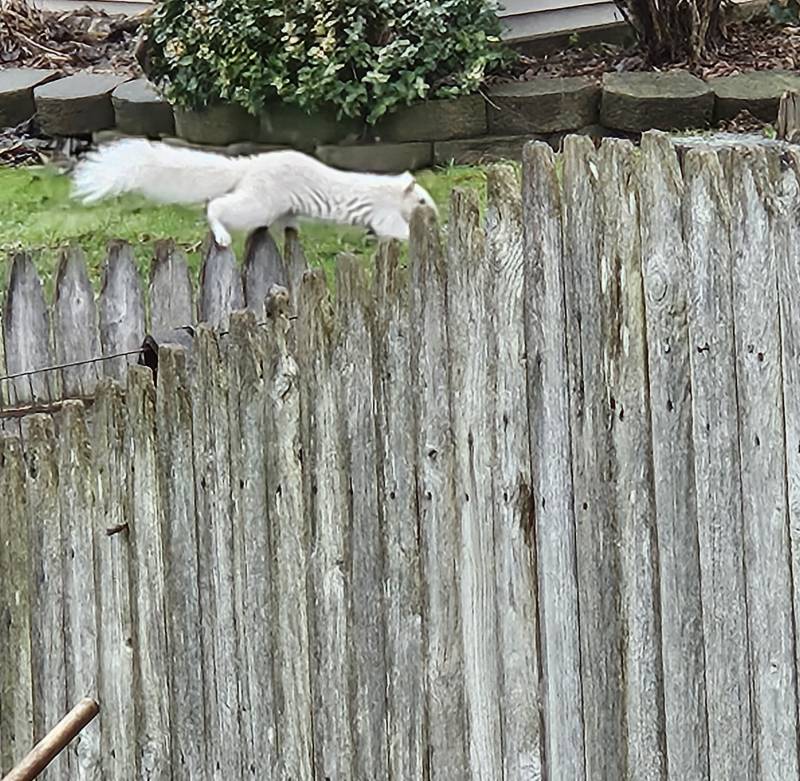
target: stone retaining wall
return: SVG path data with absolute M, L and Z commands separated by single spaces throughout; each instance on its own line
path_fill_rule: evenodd
M 528 81 L 498 85 L 486 94 L 450 100 L 435 100 L 401 109 L 370 129 L 352 120 L 338 121 L 332 109 L 309 116 L 292 106 L 278 105 L 256 118 L 232 105 L 219 105 L 199 113 L 171 108 L 144 79 L 130 80 L 112 75 L 83 73 L 63 78 L 51 71 L 27 69 L 0 70 L 0 127 L 14 126 L 36 113 L 43 132 L 57 136 L 95 134 L 98 141 L 122 135 L 146 136 L 239 154 L 285 147 L 301 148 L 338 167 L 385 172 L 420 169 L 435 164 L 480 162 L 503 158 L 519 159 L 524 141 L 535 137 L 557 146 L 568 131 L 597 137 L 612 135 L 634 137 L 648 129 L 678 130 L 706 128 L 715 121 L 730 119 L 744 109 L 766 122 L 775 120 L 780 97 L 786 89 L 800 89 L 800 72 L 762 71 L 704 81 L 686 72 L 607 74 L 601 82 L 585 77 L 557 78 L 538 77 Z

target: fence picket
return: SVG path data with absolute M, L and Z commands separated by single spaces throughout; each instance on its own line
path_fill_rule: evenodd
M 244 296 L 247 307 L 256 313 L 256 317 L 260 320 L 264 314 L 264 306 L 268 293 L 274 284 L 288 289 L 289 281 L 284 260 L 270 232 L 264 228 L 256 231 L 248 237 L 245 249 L 243 277 L 244 281 Z
M 204 259 L 201 272 L 198 311 L 198 321 L 214 328 L 227 328 L 231 312 L 244 308 L 244 297 L 241 276 L 233 252 L 228 248 L 220 248 L 209 237 L 204 248 Z
M 150 272 L 149 292 L 150 314 L 150 324 L 149 333 L 159 336 L 181 327 L 194 325 L 196 319 L 194 310 L 193 291 L 186 255 L 170 240 L 157 242 L 154 249 L 154 257 Z

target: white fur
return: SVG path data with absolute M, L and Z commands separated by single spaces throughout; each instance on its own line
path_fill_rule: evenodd
M 380 237 L 408 239 L 410 216 L 419 205 L 436 208 L 429 194 L 417 184 L 411 174 L 383 175 L 347 172 L 332 168 L 305 154 L 295 151 L 274 151 L 250 157 L 235 158 L 131 138 L 111 144 L 87 156 L 76 168 L 74 175 L 74 195 L 87 203 L 129 192 L 135 192 L 162 203 L 207 203 L 207 217 L 216 241 L 221 246 L 231 245 L 231 230 L 251 231 L 261 227 L 292 225 L 300 218 L 360 226 L 371 230 Z

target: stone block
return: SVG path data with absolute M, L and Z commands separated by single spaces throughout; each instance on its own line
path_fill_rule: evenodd
M 175 107 L 174 112 L 175 130 L 178 137 L 197 144 L 224 146 L 232 143 L 246 141 L 259 141 L 259 119 L 235 104 L 217 104 L 201 110 L 191 110 Z
M 434 143 L 434 162 L 438 165 L 447 165 L 452 163 L 458 165 L 475 165 L 496 162 L 504 160 L 521 161 L 523 148 L 528 141 L 545 141 L 549 136 L 539 135 L 522 135 L 518 136 L 487 136 L 469 139 L 459 139 Z
M 35 114 L 34 89 L 38 86 L 58 78 L 59 74 L 54 71 L 43 69 L 19 68 L 11 68 L 4 70 L 0 70 L 0 128 L 14 127 L 31 118 Z
M 791 89 L 800 90 L 800 74 L 784 71 L 759 71 L 737 75 L 714 78 L 707 82 L 715 96 L 715 107 L 714 116 L 716 120 L 725 120 L 734 119 L 741 111 L 746 111 L 765 122 L 772 122 L 776 120 L 780 99 L 784 92 Z
M 536 77 L 528 81 L 507 83 L 496 86 L 489 95 L 488 119 L 489 132 L 497 135 L 520 134 L 545 134 L 571 130 L 595 123 L 598 115 L 599 87 L 595 81 L 586 77 L 566 77 L 560 78 Z
M 440 141 L 481 136 L 487 132 L 486 101 L 480 94 L 450 99 L 444 99 L 427 101 L 400 108 L 379 121 L 370 134 L 376 139 L 383 142 Z
M 115 114 L 116 127 L 122 132 L 134 135 L 155 137 L 174 134 L 174 120 L 172 106 L 158 93 L 153 85 L 146 79 L 142 78 L 123 83 L 114 90 L 111 96 Z
M 384 143 L 349 145 L 330 145 L 317 147 L 316 156 L 326 164 L 340 169 L 380 173 L 399 173 L 426 168 L 433 164 L 433 144 L 426 142 L 414 142 L 393 144 Z
M 686 71 L 676 70 L 662 73 L 646 72 L 605 74 L 603 81 L 603 90 L 601 104 L 601 122 L 604 126 L 630 132 L 638 132 L 650 129 L 668 130 L 706 127 L 711 122 L 714 108 L 714 93 L 706 83 Z
M 298 107 L 286 104 L 276 104 L 268 107 L 260 116 L 258 139 L 259 143 L 286 145 L 297 149 L 312 150 L 321 145 L 345 142 L 355 142 L 363 134 L 363 123 L 350 118 L 338 119 L 334 108 L 308 114 Z
M 112 91 L 129 78 L 109 74 L 79 73 L 38 86 L 34 90 L 37 119 L 42 130 L 49 135 L 60 136 L 73 136 L 90 134 L 95 131 L 114 127 L 115 120 L 111 96 Z

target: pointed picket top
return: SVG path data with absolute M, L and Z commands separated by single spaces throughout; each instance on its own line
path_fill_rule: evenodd
M 199 305 L 199 321 L 212 327 L 226 327 L 231 312 L 244 308 L 244 298 L 241 275 L 237 266 L 236 259 L 231 249 L 219 247 L 210 235 L 205 242 L 203 254 L 204 259 L 201 275 Z
M 264 313 L 265 300 L 272 285 L 288 286 L 288 276 L 286 264 L 273 238 L 267 229 L 259 229 L 249 236 L 246 244 L 243 274 L 245 300 L 247 308 L 255 312 L 259 319 Z
M 186 256 L 176 245 L 174 241 L 170 239 L 156 242 L 154 256 L 151 268 L 149 288 L 150 312 L 150 333 L 155 334 L 165 333 L 177 328 L 194 324 L 193 290 Z

